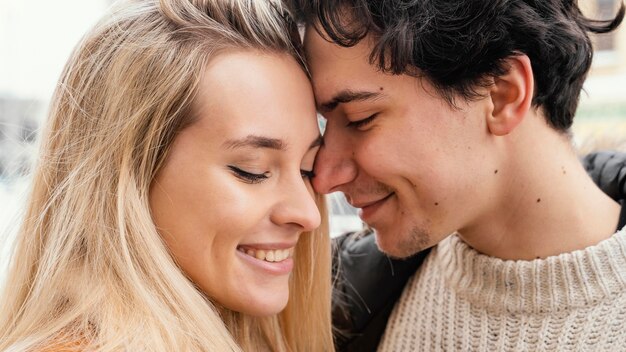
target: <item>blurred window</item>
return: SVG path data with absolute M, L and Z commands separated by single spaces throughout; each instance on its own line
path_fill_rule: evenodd
M 606 20 L 611 19 L 615 16 L 617 5 L 617 0 L 596 0 L 597 11 L 595 17 L 600 20 Z M 612 33 L 598 34 L 596 35 L 595 46 L 595 51 L 611 51 L 615 50 L 615 32 L 610 32 Z
M 21 127 L 21 140 L 26 143 L 31 143 L 35 142 L 37 135 L 37 124 L 35 121 L 31 120 L 27 120 L 25 121 L 24 121 Z

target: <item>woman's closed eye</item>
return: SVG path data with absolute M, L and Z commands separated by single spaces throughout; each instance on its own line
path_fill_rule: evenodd
M 234 173 L 236 177 L 248 183 L 254 184 L 259 183 L 269 178 L 269 172 L 259 173 L 255 173 L 247 171 L 232 165 L 229 165 L 228 168 Z M 315 175 L 314 170 L 307 170 L 301 169 L 300 172 L 302 177 L 306 179 L 311 180 Z
M 228 168 L 234 173 L 236 177 L 243 181 L 247 183 L 254 184 L 262 182 L 268 178 L 269 178 L 269 172 L 259 173 L 255 173 L 249 172 L 235 166 L 229 165 Z

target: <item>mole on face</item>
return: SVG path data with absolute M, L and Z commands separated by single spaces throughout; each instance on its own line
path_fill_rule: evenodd
M 497 174 L 499 170 L 497 168 L 495 171 L 494 169 L 494 174 Z
M 537 200 L 537 203 L 541 202 L 541 200 L 539 197 Z

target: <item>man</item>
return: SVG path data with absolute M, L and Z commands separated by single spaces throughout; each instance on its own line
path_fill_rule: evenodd
M 378 351 L 445 350 L 614 350 L 626 344 L 626 334 L 617 323 L 626 318 L 626 231 L 620 231 L 620 205 L 596 187 L 572 150 L 569 133 L 582 85 L 593 56 L 588 32 L 603 33 L 618 27 L 625 13 L 623 4 L 614 20 L 600 23 L 584 18 L 573 1 L 471 1 L 341 0 L 335 1 L 304 1 L 300 10 L 308 24 L 304 43 L 319 111 L 327 118 L 324 144 L 317 157 L 314 187 L 323 194 L 342 190 L 351 204 L 361 209 L 361 218 L 376 230 L 376 242 L 383 252 L 402 259 L 434 246 L 424 263 L 408 283 L 390 315 Z

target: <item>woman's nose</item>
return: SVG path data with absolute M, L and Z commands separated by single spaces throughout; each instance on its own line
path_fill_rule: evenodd
M 305 180 L 300 177 L 296 182 L 282 190 L 283 195 L 280 202 L 274 209 L 272 213 L 272 221 L 277 224 L 282 225 L 292 224 L 297 226 L 300 231 L 311 231 L 319 227 L 322 219 L 311 188 Z

